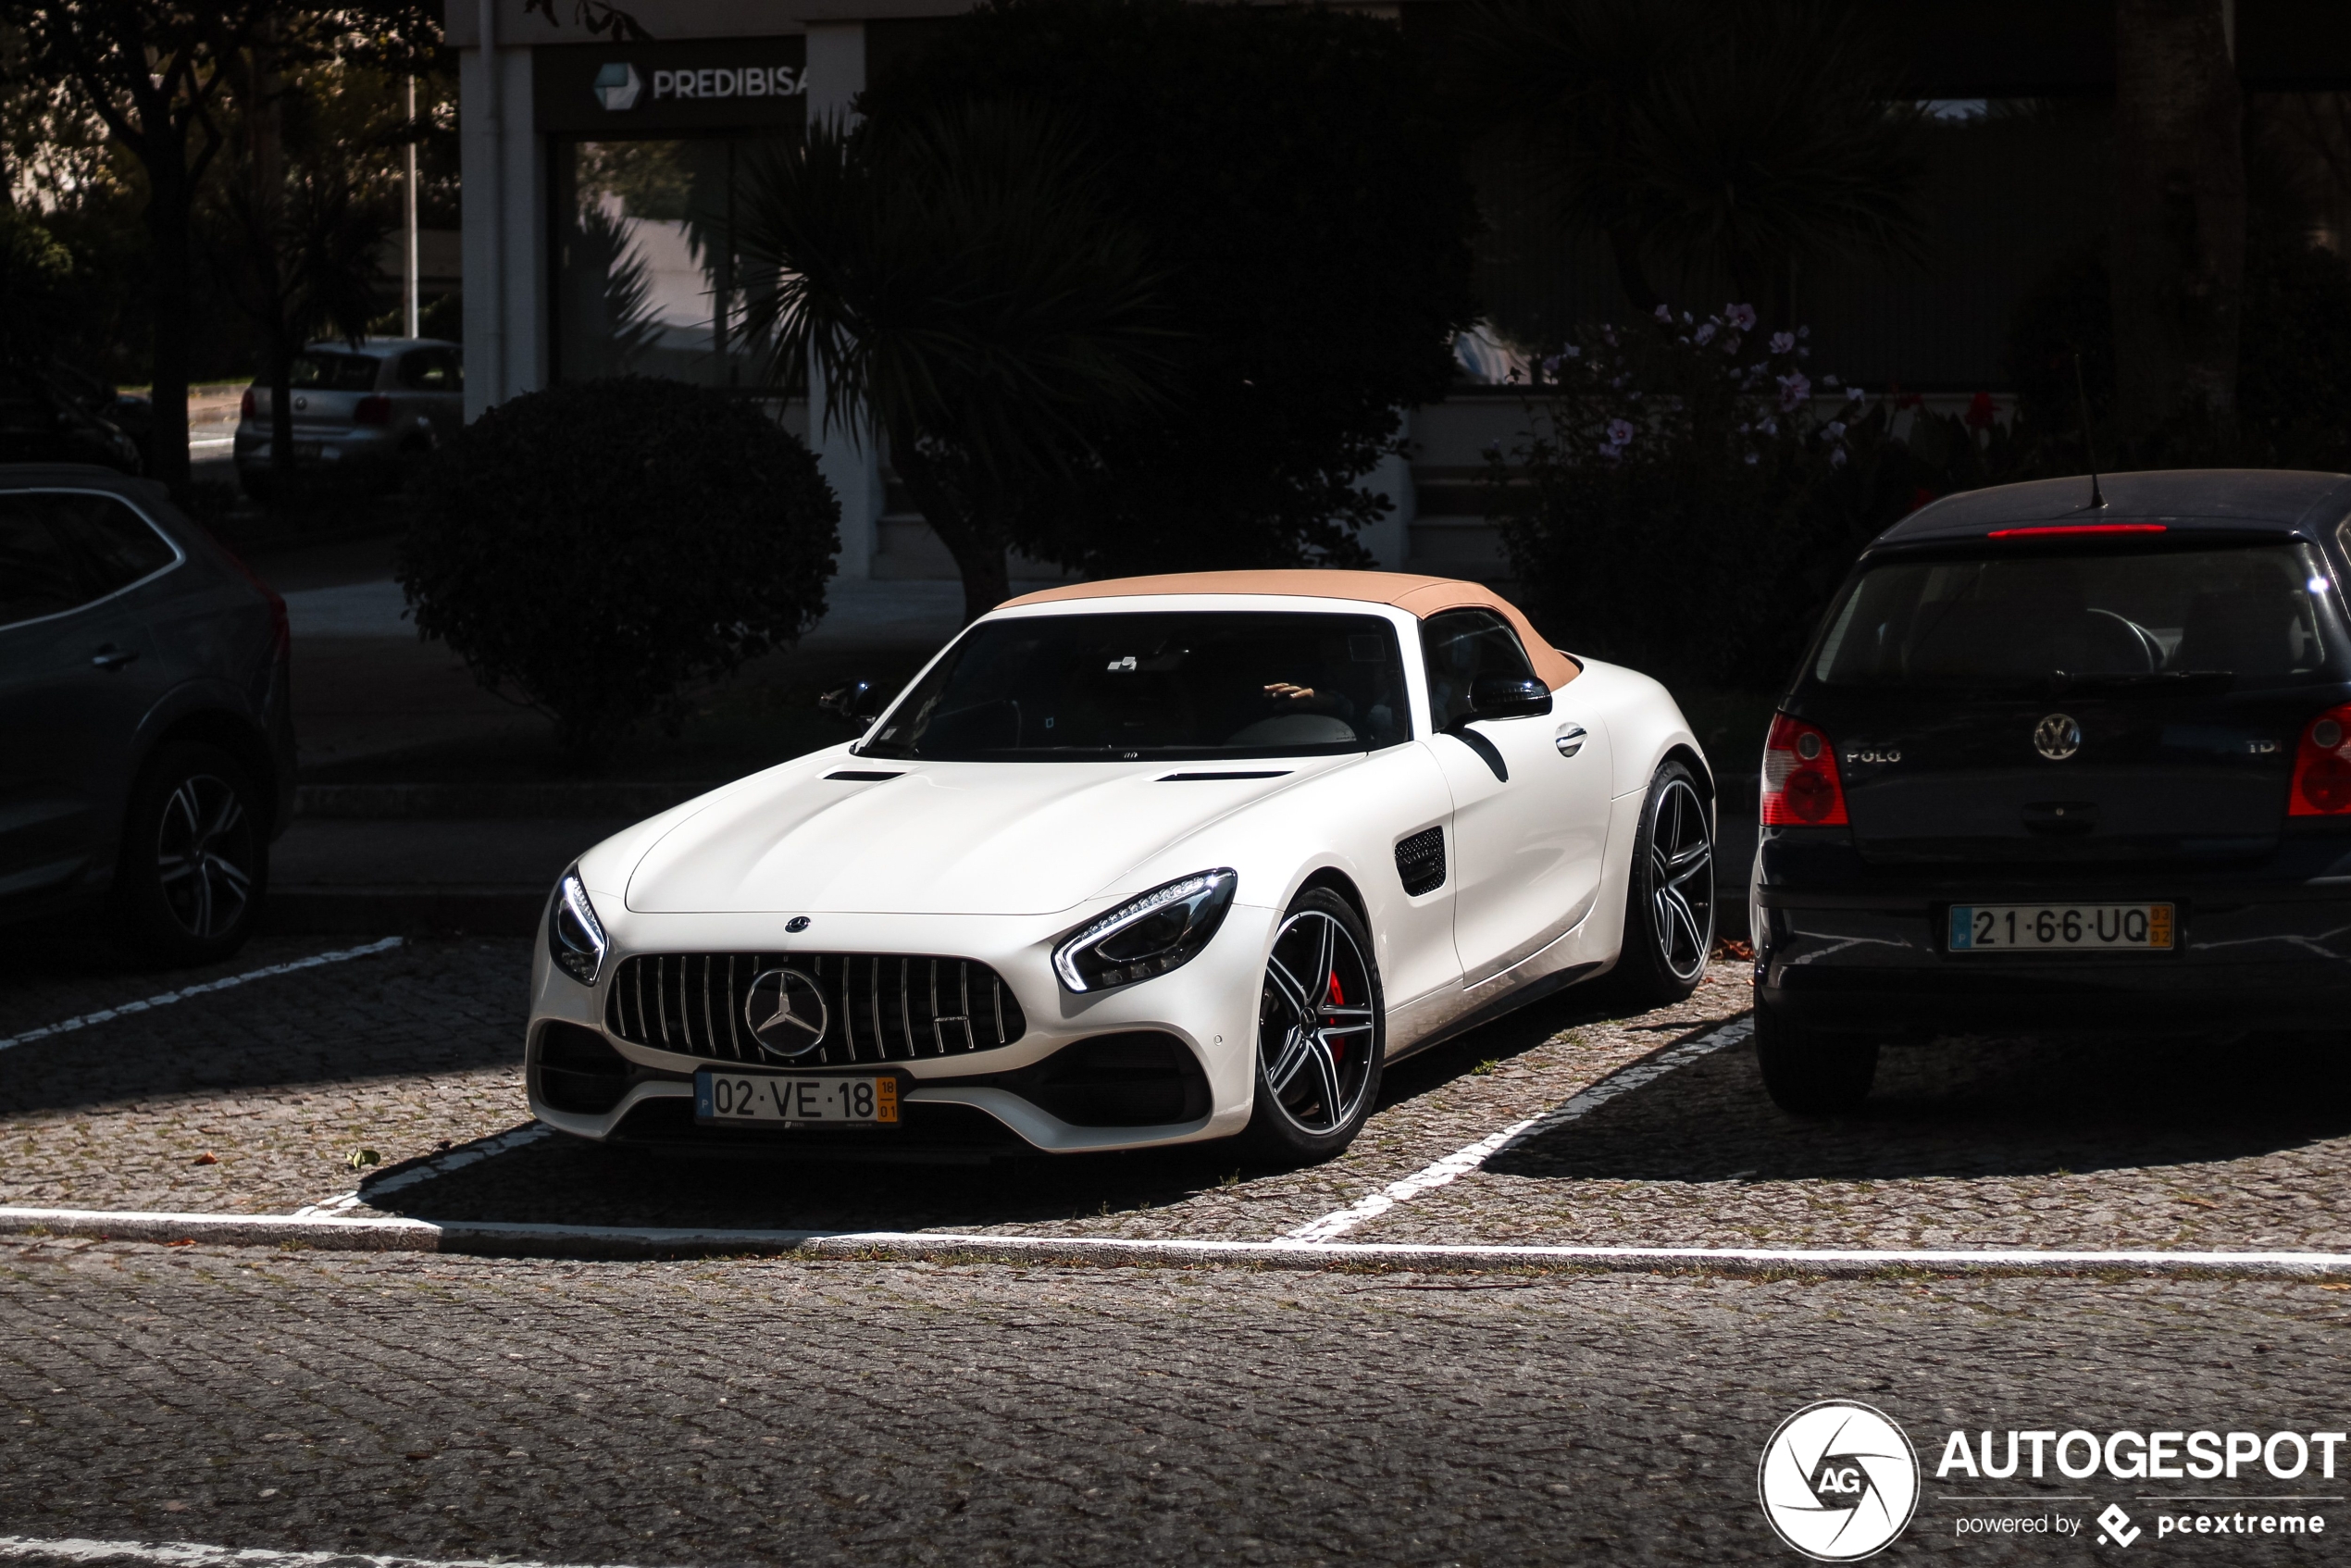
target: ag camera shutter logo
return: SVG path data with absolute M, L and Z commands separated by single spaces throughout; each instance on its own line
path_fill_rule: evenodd
M 1825 1400 L 1802 1408 L 1781 1424 L 1764 1448 L 1758 1473 L 1759 1500 L 1770 1524 L 1784 1542 L 1804 1556 L 1823 1562 L 1848 1562 L 1872 1556 L 1898 1537 L 1913 1516 L 1920 1491 L 1920 1469 L 1915 1450 L 1900 1428 L 1874 1407 L 1851 1401 Z

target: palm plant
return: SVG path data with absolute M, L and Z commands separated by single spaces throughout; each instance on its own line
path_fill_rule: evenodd
M 958 565 L 969 620 L 1008 594 L 1007 548 L 1014 516 L 1092 465 L 1094 438 L 1113 422 L 1158 405 L 1172 370 L 1157 282 L 1140 238 L 1110 213 L 1098 167 L 1069 128 L 1035 105 L 985 100 L 959 105 L 894 127 L 815 124 L 800 143 L 754 164 L 738 209 L 737 243 L 748 266 L 774 276 L 749 299 L 745 340 L 768 343 L 779 381 L 803 365 L 823 390 L 827 428 L 850 420 L 886 438 L 893 468 Z
M 1912 205 L 1922 172 L 1913 134 L 1920 111 L 1901 97 L 1898 68 L 1875 16 L 1850 0 L 1484 0 L 1464 31 L 1461 61 L 1466 100 L 1490 127 L 1511 131 L 1569 221 L 1607 237 L 1626 297 L 1644 313 L 1661 304 L 1652 268 L 1719 268 L 1744 297 L 1785 314 L 1780 292 L 1792 261 L 1858 254 L 1909 259 L 1921 255 L 1922 226 Z

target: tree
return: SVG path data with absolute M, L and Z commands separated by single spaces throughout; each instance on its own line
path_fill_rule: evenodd
M 753 294 L 746 338 L 771 342 L 780 379 L 805 364 L 825 381 L 828 418 L 857 417 L 887 435 L 895 468 L 959 566 L 970 620 L 1008 596 L 1006 551 L 1019 503 L 1040 486 L 1097 461 L 1094 441 L 1116 416 L 1152 405 L 1167 347 L 1155 287 L 1138 235 L 1105 210 L 1101 172 L 1071 128 L 1030 105 L 961 106 L 845 131 L 831 123 L 813 126 L 802 143 L 755 168 L 741 203 L 738 242 L 748 263 L 775 270 L 777 286 Z
M 197 192 L 225 141 L 219 113 L 235 80 L 245 70 L 288 70 L 305 61 L 340 57 L 419 62 L 439 45 L 439 27 L 430 0 L 376 0 L 348 7 L 302 7 L 279 0 L 0 0 L 0 22 L 20 35 L 22 68 L 31 80 L 68 85 L 139 163 L 149 188 L 143 217 L 153 252 L 153 452 L 155 476 L 180 489 L 188 483 L 187 416 L 193 218 Z
M 240 100 L 239 155 L 210 217 L 211 259 L 227 297 L 253 325 L 262 377 L 270 389 L 272 490 L 281 493 L 292 470 L 292 369 L 304 345 L 324 334 L 358 342 L 379 313 L 379 247 L 392 227 L 387 205 L 369 200 L 355 165 L 371 139 L 341 140 L 321 124 L 316 99 L 350 89 L 344 72 L 312 72 L 327 80 L 291 81 L 255 69 L 250 60 Z
M 2231 53 L 2222 0 L 2117 0 L 2116 230 L 2110 255 L 2118 419 L 2125 441 L 2142 440 L 2196 404 L 2224 421 L 2234 413 L 2246 228 L 2242 101 Z
M 1606 237 L 1625 297 L 1644 315 L 1661 303 L 1656 273 L 1713 266 L 1774 322 L 1790 317 L 1790 263 L 1858 254 L 1901 259 L 1920 255 L 1922 227 L 1913 206 L 1922 169 L 1912 134 L 1918 112 L 1902 94 L 1898 62 L 1878 13 L 1848 0 L 1485 0 L 1463 26 L 1455 61 L 1455 96 L 1474 124 L 1510 135 L 1569 223 Z
M 1368 562 L 1353 533 L 1387 505 L 1357 482 L 1396 448 L 1400 409 L 1443 397 L 1452 382 L 1451 339 L 1474 317 L 1469 243 L 1477 217 L 1423 56 L 1393 22 L 1320 8 L 1194 5 L 1182 0 L 1002 0 L 943 25 L 925 47 L 877 70 L 858 105 L 877 128 L 913 121 L 940 104 L 1043 103 L 1067 121 L 1105 168 L 1107 211 L 1139 234 L 1167 307 L 1173 395 L 1151 418 L 1122 420 L 1091 440 L 1092 461 L 1061 482 L 1032 489 L 1007 525 L 1013 543 L 1031 554 L 1101 575 L 1138 569 Z

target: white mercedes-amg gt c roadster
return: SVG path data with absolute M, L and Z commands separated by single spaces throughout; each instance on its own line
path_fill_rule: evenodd
M 559 880 L 538 944 L 527 1053 L 531 1110 L 555 1129 L 591 1139 L 673 1146 L 941 1158 L 1138 1148 L 1241 1137 L 1260 1160 L 1311 1163 L 1346 1148 L 1374 1109 L 1385 1064 L 1560 988 L 1611 974 L 1629 996 L 1661 1002 L 1689 994 L 1712 942 L 1714 782 L 1682 713 L 1653 679 L 1548 647 L 1517 609 L 1477 584 L 1376 572 L 1269 571 L 1124 579 L 1058 588 L 1014 600 L 967 627 L 893 700 L 859 685 L 827 698 L 865 732 L 691 800 L 598 844 Z

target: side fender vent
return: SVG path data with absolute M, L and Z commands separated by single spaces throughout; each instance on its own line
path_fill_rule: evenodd
M 1435 890 L 1445 883 L 1447 872 L 1442 827 L 1434 827 L 1398 841 L 1395 850 L 1396 865 L 1403 889 L 1409 895 L 1419 896 Z

